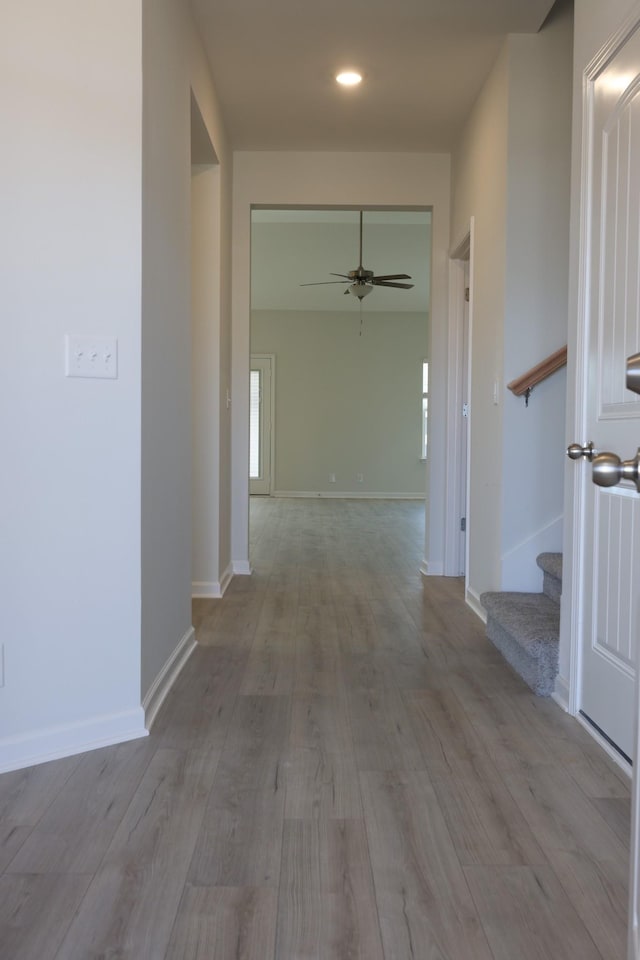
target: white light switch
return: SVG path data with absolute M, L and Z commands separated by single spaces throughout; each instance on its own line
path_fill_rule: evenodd
M 65 376 L 70 377 L 101 378 L 116 379 L 118 375 L 117 354 L 117 339 L 112 337 L 91 336 L 77 336 L 67 334 L 65 340 Z

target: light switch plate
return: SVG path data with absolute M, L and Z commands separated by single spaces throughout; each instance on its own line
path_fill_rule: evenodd
M 67 334 L 65 340 L 65 376 L 70 377 L 99 378 L 116 379 L 118 375 L 117 339 L 112 337 L 94 336 L 79 336 Z

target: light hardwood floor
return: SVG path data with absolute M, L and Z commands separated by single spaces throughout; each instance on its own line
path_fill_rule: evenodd
M 198 645 L 146 739 L 0 776 L 0 960 L 420 960 L 623 960 L 625 955 L 629 817 L 629 783 L 579 725 L 551 702 L 533 697 L 485 639 L 483 625 L 463 603 L 460 581 L 419 576 L 423 544 L 423 505 L 414 502 L 252 500 L 252 577 L 234 579 L 224 600 L 194 603 Z

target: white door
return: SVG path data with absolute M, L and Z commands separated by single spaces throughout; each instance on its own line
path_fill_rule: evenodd
M 586 142 L 584 182 L 588 189 L 583 212 L 584 239 L 582 307 L 585 333 L 582 374 L 585 387 L 584 440 L 592 440 L 597 451 L 612 451 L 624 459 L 633 457 L 640 443 L 640 398 L 625 387 L 625 359 L 640 349 L 640 32 L 634 32 L 595 67 L 586 89 Z M 588 463 L 580 470 L 582 486 L 578 502 L 583 508 L 581 601 L 582 633 L 580 710 L 629 759 L 634 749 L 634 682 L 638 628 L 640 569 L 640 497 L 631 483 L 603 489 L 592 484 Z
M 267 495 L 271 494 L 272 470 L 273 429 L 272 416 L 273 412 L 274 358 L 269 356 L 252 355 L 250 369 L 250 495 Z

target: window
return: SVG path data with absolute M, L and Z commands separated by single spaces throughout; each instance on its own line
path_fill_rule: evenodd
M 423 361 L 422 366 L 422 423 L 421 432 L 422 440 L 421 457 L 424 461 L 427 456 L 428 422 L 428 403 L 429 381 L 429 365 L 428 361 Z
M 250 374 L 250 479 L 260 478 L 261 450 L 261 421 L 261 369 L 251 369 Z

